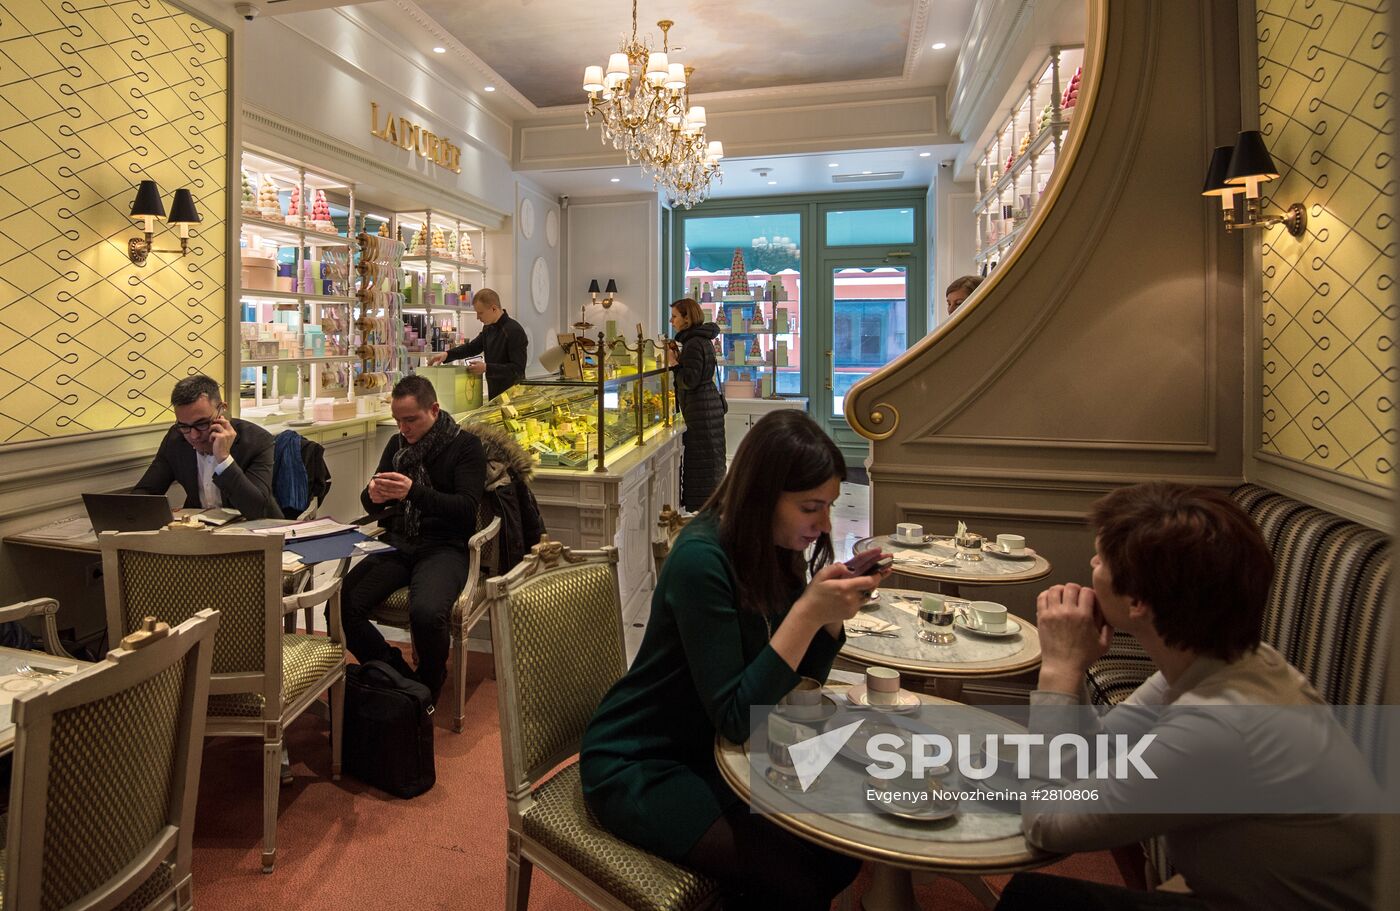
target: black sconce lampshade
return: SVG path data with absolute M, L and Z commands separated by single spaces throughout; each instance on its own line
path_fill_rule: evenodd
M 1250 178 L 1261 180 L 1272 180 L 1279 177 L 1279 173 L 1259 131 L 1255 130 L 1240 131 L 1233 151 L 1225 180 L 1226 184 L 1243 184 Z
M 139 184 L 130 212 L 132 218 L 147 216 L 163 218 L 166 214 L 157 183 L 152 180 L 142 180 Z
M 618 291 L 617 285 L 615 279 L 609 279 L 606 286 L 605 291 L 608 295 L 615 295 Z
M 601 289 L 597 279 L 592 279 L 588 291 L 592 294 L 600 293 Z
M 1233 152 L 1233 146 L 1222 146 L 1215 149 L 1212 155 L 1202 192 L 1203 196 L 1218 196 L 1229 190 L 1235 189 L 1226 184 L 1226 177 Z
M 198 213 L 190 190 L 186 188 L 176 189 L 173 197 L 170 214 L 168 221 L 172 224 L 189 223 L 199 223 L 203 217 Z

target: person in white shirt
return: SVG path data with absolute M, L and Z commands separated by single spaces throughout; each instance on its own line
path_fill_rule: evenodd
M 1000 911 L 1056 907 L 1099 909 L 1213 909 L 1370 908 L 1374 874 L 1374 836 L 1371 818 L 1351 812 L 1264 812 L 1295 798 L 1320 806 L 1361 808 L 1371 775 L 1365 761 L 1304 676 L 1260 637 L 1274 566 L 1259 529 L 1227 495 L 1204 488 L 1159 482 L 1118 489 L 1095 504 L 1090 520 L 1096 531 L 1091 587 L 1057 584 L 1039 595 L 1036 613 L 1043 655 L 1037 690 L 1031 696 L 1031 730 L 1047 739 L 1070 728 L 1094 741 L 1095 734 L 1155 735 L 1139 755 L 1156 777 L 1129 775 L 1092 780 L 1099 797 L 1091 807 L 1023 801 L 1023 827 L 1030 844 L 1055 853 L 1100 850 L 1165 835 L 1169 857 L 1193 894 L 1149 893 L 1042 874 L 1017 874 L 998 903 Z M 1114 630 L 1134 636 L 1158 670 L 1124 702 L 1102 717 L 1086 707 L 1085 670 L 1107 652 Z
M 166 434 L 153 461 L 132 492 L 164 495 L 176 481 L 186 490 L 185 507 L 190 509 L 225 507 L 235 508 L 247 519 L 284 517 L 273 492 L 274 458 L 274 437 L 261 427 L 244 421 L 227 417 L 217 381 L 199 373 L 176 382 L 170 398 L 177 423 Z

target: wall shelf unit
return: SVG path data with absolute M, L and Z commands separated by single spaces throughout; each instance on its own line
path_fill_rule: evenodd
M 985 276 L 1003 261 L 1019 239 L 1048 186 L 1077 105 L 1079 80 L 1084 54 L 1081 47 L 1053 47 L 1034 69 L 1034 77 L 1017 91 L 1005 117 L 992 136 L 976 166 L 978 201 L 973 209 L 977 224 L 975 260 L 980 274 Z
M 403 312 L 406 325 L 408 354 L 443 351 L 476 335 L 482 328 L 470 304 L 472 293 L 485 285 L 487 271 L 484 227 L 446 212 L 425 209 L 394 213 L 395 234 L 406 245 L 402 265 L 406 275 Z

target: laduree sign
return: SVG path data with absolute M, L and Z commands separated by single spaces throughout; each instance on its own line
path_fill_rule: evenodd
M 460 174 L 461 147 L 434 133 L 403 117 L 396 117 L 390 112 L 385 112 L 381 121 L 380 106 L 375 102 L 371 102 L 371 134 L 407 151 L 416 151 L 419 156 L 430 159 L 439 166 Z

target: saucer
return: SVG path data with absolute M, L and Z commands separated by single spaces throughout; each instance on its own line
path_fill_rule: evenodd
M 999 638 L 1019 634 L 1021 629 L 1020 623 L 1014 618 L 1008 617 L 1005 629 L 993 631 L 970 625 L 966 621 L 960 613 L 954 617 L 953 626 L 958 629 L 978 635 Z
M 839 711 L 840 707 L 830 694 L 822 692 L 820 705 L 811 706 L 796 706 L 781 704 L 775 706 L 774 711 L 780 716 L 792 722 L 800 724 L 814 724 L 823 723 L 832 717 Z M 816 709 L 809 715 L 799 712 L 794 714 L 793 709 Z
M 994 543 L 986 543 L 983 547 L 983 552 L 991 556 L 1006 560 L 1019 561 L 1030 561 L 1035 559 L 1036 555 L 1033 549 L 1028 548 L 1024 548 L 1022 552 L 1018 554 L 1014 554 L 1003 551 Z
M 867 684 L 861 683 L 852 686 L 847 690 L 846 696 L 851 705 L 863 708 L 887 711 L 908 711 L 916 708 L 922 703 L 917 694 L 902 688 L 898 694 L 898 703 L 893 705 L 872 704 L 866 700 Z
M 917 538 L 904 538 L 896 534 L 888 535 L 890 541 L 895 544 L 904 547 L 923 547 L 933 542 L 933 535 L 927 535 Z

